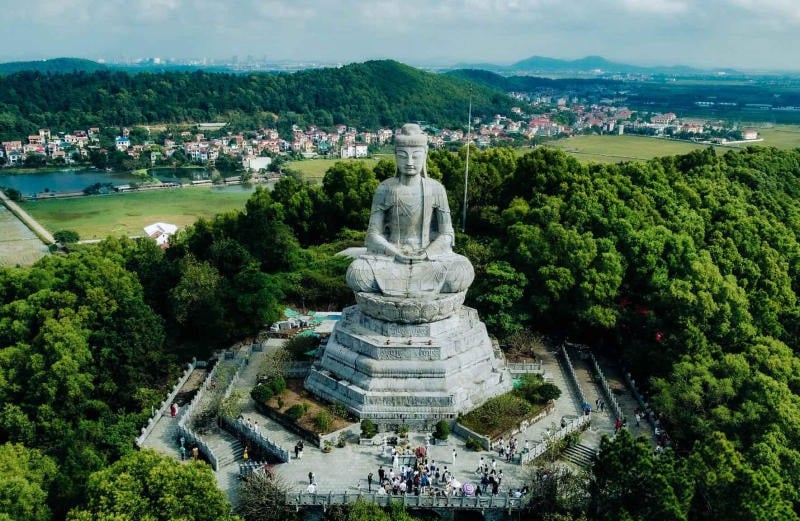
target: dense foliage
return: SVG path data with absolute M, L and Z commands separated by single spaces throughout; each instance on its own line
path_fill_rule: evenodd
M 40 128 L 51 128 L 69 132 L 94 126 L 227 121 L 240 130 L 276 126 L 289 137 L 292 124 L 330 126 L 344 124 L 362 129 L 372 129 L 420 120 L 453 127 L 464 126 L 465 107 L 472 92 L 473 115 L 491 116 L 497 113 L 508 114 L 514 100 L 501 92 L 483 87 L 470 87 L 466 81 L 421 71 L 394 61 L 372 61 L 337 68 L 303 71 L 291 74 L 256 73 L 245 75 L 204 72 L 131 73 L 107 70 L 58 74 L 24 71 L 0 78 L 0 140 L 16 139 L 34 133 Z
M 497 149 L 471 154 L 466 233 L 457 236 L 457 248 L 475 264 L 478 282 L 468 298 L 499 336 L 509 335 L 528 325 L 586 340 L 621 359 L 645 389 L 674 441 L 675 450 L 654 456 L 647 445 L 623 435 L 607 443 L 589 481 L 591 498 L 586 504 L 551 502 L 556 513 L 606 519 L 797 519 L 800 506 L 800 384 L 798 278 L 800 267 L 800 152 L 755 147 L 719 156 L 710 149 L 685 155 L 617 165 L 583 165 L 559 151 L 540 148 L 520 157 L 510 150 Z M 187 355 L 254 332 L 279 315 L 279 302 L 303 303 L 308 307 L 341 307 L 353 301 L 342 277 L 349 260 L 334 253 L 362 242 L 372 190 L 391 170 L 385 163 L 372 171 L 351 163 L 334 166 L 320 187 L 287 177 L 271 193 L 259 189 L 242 210 L 189 226 L 165 253 L 150 242 L 110 238 L 94 248 L 46 258 L 32 268 L 0 270 L 0 441 L 25 446 L 24 450 L 5 448 L 0 457 L 6 467 L 20 469 L 32 499 L 49 487 L 47 505 L 57 512 L 86 500 L 88 476 L 126 454 L 154 389 L 166 380 L 174 351 Z M 464 153 L 431 152 L 429 171 L 446 185 L 458 229 L 462 206 Z M 58 466 L 52 473 L 46 459 L 26 450 L 35 449 Z M 175 345 L 194 347 L 182 353 Z
M 493 289 L 535 324 L 545 324 L 558 334 L 569 332 L 615 352 L 641 381 L 650 381 L 648 395 L 661 413 L 680 455 L 689 455 L 690 465 L 674 467 L 691 491 L 688 508 L 675 510 L 695 519 L 749 518 L 780 512 L 793 519 L 797 516 L 800 402 L 797 283 L 800 264 L 800 221 L 796 201 L 800 188 L 800 151 L 751 148 L 718 156 L 711 149 L 680 156 L 620 165 L 583 165 L 560 152 L 539 149 L 518 159 L 495 150 L 493 164 L 508 160 L 496 190 L 471 189 L 467 223 L 472 235 L 464 247 L 467 254 L 484 251 L 473 242 L 491 250 L 495 255 L 476 258 L 504 261 L 527 280 L 514 293 L 502 285 Z M 437 165 L 452 193 L 461 169 L 451 157 Z M 494 179 L 491 166 L 469 168 L 478 185 Z M 478 281 L 489 263 L 478 260 Z M 651 515 L 626 509 L 635 520 Z M 719 480 L 719 467 L 730 469 L 725 480 Z M 658 464 L 652 470 L 673 481 Z M 489 159 L 478 154 L 477 166 Z M 451 201 L 455 212 L 461 206 L 458 200 Z

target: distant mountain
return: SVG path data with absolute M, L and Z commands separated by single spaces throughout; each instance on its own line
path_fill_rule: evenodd
M 555 79 L 525 75 L 518 75 L 506 76 L 486 70 L 468 69 L 459 69 L 445 73 L 445 75 L 462 79 L 482 86 L 507 92 L 523 92 L 546 88 L 575 91 L 579 92 L 583 90 L 596 90 L 598 85 L 614 86 L 620 83 L 619 81 L 593 78 L 571 78 Z
M 533 56 L 508 65 L 483 64 L 459 64 L 455 67 L 462 69 L 481 69 L 503 74 L 519 74 L 568 75 L 584 76 L 588 75 L 592 76 L 614 74 L 640 74 L 693 76 L 717 73 L 734 74 L 742 74 L 734 69 L 712 69 L 704 70 L 683 65 L 667 66 L 640 66 L 614 62 L 599 56 L 589 56 L 574 60 L 565 60 L 540 56 Z
M 90 60 L 75 58 L 55 58 L 55 59 L 32 61 L 25 61 L 0 63 L 0 74 L 11 74 L 23 71 L 31 71 L 55 73 L 70 73 L 78 71 L 82 71 L 91 72 L 99 70 L 106 70 L 107 66 Z

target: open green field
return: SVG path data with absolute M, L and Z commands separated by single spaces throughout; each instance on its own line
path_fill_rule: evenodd
M 313 182 L 321 182 L 327 170 L 338 162 L 362 161 L 370 169 L 374 167 L 381 158 L 391 158 L 391 155 L 376 155 L 369 158 L 357 159 L 309 159 L 289 162 L 285 164 L 285 169 L 294 171 L 299 173 L 303 179 Z
M 591 135 L 587 136 L 578 136 L 549 142 L 545 145 L 559 148 L 585 162 L 615 163 L 623 161 L 648 160 L 660 156 L 685 154 L 693 150 L 706 148 L 708 146 L 664 139 L 627 135 Z
M 21 205 L 30 215 L 51 232 L 67 229 L 77 231 L 82 239 L 101 239 L 107 236 L 143 236 L 143 227 L 156 222 L 165 222 L 183 227 L 194 222 L 201 217 L 209 217 L 235 209 L 242 209 L 252 192 L 247 190 L 222 190 L 206 187 L 182 188 L 120 194 L 34 201 L 25 202 Z
M 592 135 L 590 136 L 578 136 L 549 142 L 545 145 L 562 149 L 582 161 L 589 162 L 616 163 L 621 161 L 646 160 L 656 157 L 669 155 L 684 154 L 696 149 L 703 149 L 710 145 L 698 144 L 652 137 L 631 135 Z M 758 128 L 759 136 L 764 140 L 751 143 L 756 146 L 772 146 L 783 149 L 800 147 L 800 126 L 788 125 L 777 125 L 772 127 Z M 736 144 L 715 147 L 720 154 L 732 149 L 748 146 L 748 144 Z
M 755 127 L 759 133 L 759 137 L 763 138 L 764 142 L 756 143 L 766 146 L 772 146 L 783 149 L 788 149 L 800 147 L 800 126 L 794 125 L 777 125 L 773 127 L 765 128 Z

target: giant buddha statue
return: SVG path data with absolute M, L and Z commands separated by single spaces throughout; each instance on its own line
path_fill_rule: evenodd
M 366 236 L 366 252 L 351 264 L 347 272 L 347 281 L 368 314 L 382 318 L 407 322 L 429 321 L 446 317 L 462 303 L 466 291 L 474 279 L 474 271 L 468 259 L 453 252 L 454 234 L 449 206 L 444 187 L 437 181 L 426 176 L 427 137 L 417 124 L 405 124 L 395 136 L 396 176 L 380 183 L 372 202 L 370 220 Z
M 493 350 L 487 331 L 476 310 L 463 305 L 466 292 L 474 277 L 474 271 L 468 259 L 453 252 L 454 234 L 447 197 L 443 186 L 426 174 L 427 138 L 418 125 L 406 124 L 395 135 L 397 174 L 379 185 L 372 202 L 366 245 L 347 269 L 347 282 L 354 291 L 357 305 L 346 308 L 305 380 L 306 388 L 319 397 L 343 404 L 361 419 L 370 418 L 386 430 L 402 425 L 428 430 L 438 420 L 452 418 L 477 406 L 490 397 L 510 391 L 513 379 Z

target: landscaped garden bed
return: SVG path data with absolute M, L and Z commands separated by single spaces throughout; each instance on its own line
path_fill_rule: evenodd
M 561 393 L 557 386 L 547 383 L 538 375 L 525 375 L 520 379 L 519 384 L 513 391 L 490 399 L 481 406 L 461 417 L 458 422 L 465 427 L 477 433 L 493 439 L 508 431 L 516 429 L 522 422 L 531 420 L 542 413 L 547 407 L 551 400 L 555 400 Z
M 320 446 L 320 437 L 345 428 L 353 424 L 355 420 L 349 417 L 343 405 L 322 402 L 304 388 L 302 379 L 289 379 L 277 378 L 267 382 L 260 383 L 252 390 L 251 395 L 262 412 L 316 444 Z

